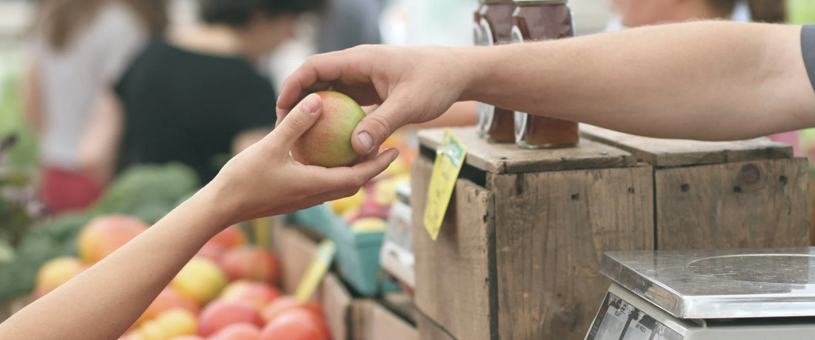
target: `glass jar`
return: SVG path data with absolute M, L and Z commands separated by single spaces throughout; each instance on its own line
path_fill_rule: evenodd
M 514 0 L 518 5 L 513 15 L 512 42 L 527 42 L 568 38 L 574 36 L 574 25 L 571 11 L 567 4 L 567 0 Z M 578 124 L 574 122 L 532 115 L 522 112 L 514 112 L 515 130 L 515 140 L 518 146 L 531 149 L 542 148 L 554 148 L 575 146 L 579 141 Z
M 485 0 L 477 17 L 480 19 L 480 25 L 483 36 L 482 42 L 487 46 L 510 43 L 512 39 L 513 15 L 517 5 L 511 0 Z M 479 108 L 479 116 L 483 117 L 479 124 L 481 133 L 489 142 L 498 143 L 510 143 L 515 141 L 514 122 L 514 113 L 510 110 L 495 107 L 491 105 L 481 104 Z

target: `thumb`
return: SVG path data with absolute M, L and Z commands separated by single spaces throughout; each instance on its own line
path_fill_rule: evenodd
M 322 100 L 320 96 L 316 94 L 310 94 L 303 99 L 299 104 L 286 115 L 282 122 L 279 122 L 277 127 L 274 132 L 270 135 L 274 144 L 287 153 L 301 136 L 312 127 L 319 117 L 322 111 Z
M 400 105 L 400 98 L 392 97 L 385 101 L 382 105 L 362 120 L 356 128 L 353 135 L 352 144 L 356 152 L 362 155 L 368 155 L 377 151 L 379 147 L 394 131 L 407 123 L 409 117 L 409 112 L 401 112 L 396 110 L 404 110 L 410 105 Z

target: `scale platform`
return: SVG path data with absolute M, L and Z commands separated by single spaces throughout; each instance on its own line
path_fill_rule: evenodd
M 686 340 L 729 339 L 752 340 L 815 339 L 815 248 L 798 248 L 794 249 L 653 251 L 643 252 L 613 252 L 605 254 L 600 271 L 614 282 L 604 300 L 586 339 L 591 340 Z

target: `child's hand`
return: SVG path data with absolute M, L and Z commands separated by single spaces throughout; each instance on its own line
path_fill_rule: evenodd
M 315 123 L 322 111 L 322 101 L 318 95 L 313 94 L 308 96 L 281 121 L 276 129 L 259 142 L 239 154 L 226 164 L 219 174 L 202 192 L 206 192 L 212 204 L 228 224 L 264 217 L 288 213 L 354 194 L 368 181 L 386 169 L 398 155 L 398 151 L 394 149 L 386 150 L 375 158 L 352 167 L 326 169 L 321 167 L 303 165 L 292 158 L 289 153 L 293 143 Z

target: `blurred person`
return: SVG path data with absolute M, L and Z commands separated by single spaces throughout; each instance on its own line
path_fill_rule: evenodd
M 194 169 L 202 183 L 208 183 L 230 157 L 258 141 L 274 127 L 276 121 L 275 108 L 276 95 L 271 80 L 259 73 L 257 63 L 290 37 L 298 15 L 321 10 L 323 0 L 202 0 L 200 9 L 203 24 L 170 33 L 166 39 L 156 39 L 140 54 L 98 108 L 82 144 L 83 163 L 99 181 L 108 181 L 118 172 L 133 164 L 162 164 L 170 162 L 180 162 Z
M 620 24 L 624 27 L 635 27 L 692 20 L 717 19 L 728 19 L 740 22 L 747 22 L 754 21 L 759 22 L 782 23 L 786 17 L 785 1 L 776 0 L 671 0 L 665 1 L 643 0 L 610 0 L 620 16 Z M 772 140 L 789 144 L 794 148 L 796 155 L 801 156 L 799 136 L 797 130 L 768 136 Z
M 131 59 L 151 36 L 162 34 L 167 22 L 165 0 L 42 0 L 38 4 L 34 33 L 30 51 L 30 63 L 25 78 L 24 96 L 26 117 L 40 137 L 40 159 L 43 165 L 42 198 L 53 213 L 85 208 L 96 200 L 103 190 L 103 184 L 89 177 L 81 168 L 79 157 L 79 144 L 90 117 L 93 105 L 103 89 L 113 84 Z
M 330 0 L 321 18 L 317 42 L 317 49 L 319 53 L 324 53 L 342 50 L 364 44 L 379 44 L 382 40 L 379 27 L 379 22 L 382 9 L 382 0 Z

